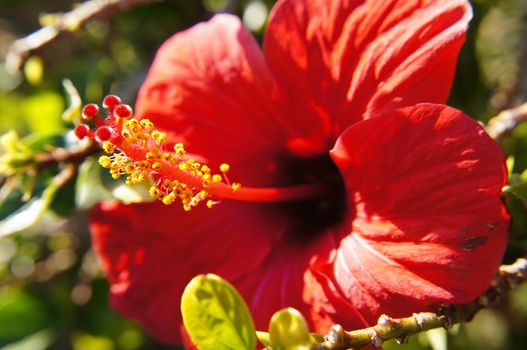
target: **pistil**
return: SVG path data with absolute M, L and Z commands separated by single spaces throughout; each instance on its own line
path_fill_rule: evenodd
M 118 179 L 126 175 L 126 183 L 130 185 L 141 183 L 153 178 L 154 182 L 149 191 L 150 195 L 168 205 L 179 199 L 187 212 L 205 200 L 209 209 L 221 199 L 257 202 L 278 202 L 299 201 L 318 198 L 329 192 L 327 186 L 322 183 L 303 184 L 285 187 L 250 188 L 237 183 L 231 183 L 226 174 L 230 169 L 230 165 L 225 163 L 221 164 L 218 172 L 213 172 L 209 166 L 200 163 L 187 155 L 183 144 L 177 143 L 169 152 L 165 133 L 155 129 L 154 124 L 147 119 L 139 120 L 133 117 L 133 110 L 127 105 L 123 105 L 117 96 L 110 95 L 104 99 L 103 106 L 107 111 L 106 117 L 100 118 L 98 105 L 90 104 L 84 107 L 82 115 L 87 122 L 76 127 L 75 133 L 80 139 L 87 137 L 97 140 L 108 155 L 101 156 L 99 162 L 103 167 L 108 168 L 113 178 Z M 91 129 L 86 123 L 93 124 Z

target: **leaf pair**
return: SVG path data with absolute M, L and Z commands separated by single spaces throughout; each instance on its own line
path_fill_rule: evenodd
M 254 324 L 248 308 L 243 299 L 232 285 L 218 276 L 211 274 L 196 276 L 187 286 L 183 294 L 181 307 L 184 324 L 194 344 L 201 350 L 254 350 L 256 346 L 256 334 L 260 341 L 266 348 L 274 350 L 308 350 L 313 342 L 321 342 L 321 335 L 310 335 L 307 323 L 300 312 L 291 308 L 282 309 L 274 314 L 269 324 L 269 332 L 256 332 Z

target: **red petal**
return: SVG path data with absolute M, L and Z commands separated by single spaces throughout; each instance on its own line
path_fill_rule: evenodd
M 141 322 L 156 338 L 168 343 L 180 342 L 180 298 L 186 284 L 196 275 L 202 273 L 215 273 L 231 281 L 242 279 L 249 272 L 259 267 L 269 254 L 274 243 L 279 240 L 287 224 L 276 216 L 272 216 L 263 208 L 258 205 L 225 202 L 211 210 L 198 207 L 187 213 L 175 206 L 166 206 L 156 203 L 124 205 L 112 201 L 102 203 L 91 211 L 91 228 L 94 245 L 111 285 L 111 300 L 113 307 L 124 314 Z M 262 293 L 262 299 L 268 296 Z
M 356 217 L 344 231 L 332 266 L 326 265 L 322 270 L 339 289 L 340 297 L 344 297 L 368 322 L 373 323 L 381 313 L 402 316 L 440 302 L 463 303 L 472 300 L 487 287 L 501 260 L 506 244 L 509 218 L 501 199 L 501 190 L 506 182 L 506 173 L 502 154 L 498 146 L 476 122 L 455 109 L 440 105 L 423 104 L 392 111 L 354 125 L 346 130 L 337 142 L 331 154 L 344 177 L 348 192 L 350 216 Z
M 293 307 L 300 311 L 306 316 L 312 327 L 319 327 L 309 317 L 313 308 L 308 299 L 304 299 L 303 294 L 305 279 L 305 274 L 311 262 L 318 257 L 326 257 L 335 246 L 332 236 L 321 233 L 316 239 L 303 242 L 296 240 L 288 240 L 288 238 L 302 233 L 296 232 L 288 232 L 279 244 L 275 244 L 272 251 L 264 261 L 255 269 L 233 282 L 244 297 L 252 313 L 257 329 L 262 330 L 267 329 L 270 319 L 275 312 L 286 307 Z
M 232 164 L 232 179 L 251 186 L 273 183 L 273 173 L 277 167 L 273 155 L 283 148 L 287 134 L 296 135 L 294 122 L 278 116 L 276 99 L 277 88 L 255 39 L 241 24 L 239 18 L 229 15 L 218 15 L 211 20 L 174 35 L 159 50 L 144 84 L 139 93 L 136 110 L 138 115 L 152 120 L 156 126 L 168 132 L 170 141 L 183 141 L 188 152 L 204 156 L 212 167 L 225 162 Z M 245 165 L 250 160 L 251 166 Z
M 304 118 L 304 123 L 310 123 L 318 128 L 315 132 L 324 133 L 334 140 L 346 127 L 376 111 L 401 106 L 407 106 L 422 102 L 444 103 L 449 93 L 458 52 L 464 40 L 467 24 L 472 14 L 467 0 L 393 0 L 375 1 L 317 0 L 313 1 L 293 0 L 278 2 L 270 16 L 268 30 L 264 43 L 264 51 L 270 66 L 289 99 L 297 109 L 296 113 Z

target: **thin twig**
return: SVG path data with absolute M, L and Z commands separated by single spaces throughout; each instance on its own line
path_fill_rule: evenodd
M 527 120 L 527 102 L 517 107 L 507 110 L 501 112 L 490 120 L 487 125 L 486 128 L 487 133 L 494 139 L 499 139 L 509 134 L 522 122 Z
M 90 156 L 97 153 L 100 149 L 98 145 L 90 139 L 85 145 L 77 149 L 53 148 L 48 151 L 50 152 L 40 152 L 35 154 L 34 158 L 34 162 L 37 172 L 50 167 L 55 166 L 72 165 L 77 166 Z
M 117 12 L 124 11 L 136 6 L 155 2 L 161 0 L 91 0 L 83 3 L 70 12 L 54 15 L 52 24 L 45 26 L 33 33 L 14 42 L 10 47 L 6 57 L 6 67 L 10 72 L 15 73 L 19 71 L 27 60 L 30 57 L 35 53 L 42 50 L 56 41 L 65 34 L 75 32 L 84 27 L 89 23 L 95 20 L 106 18 Z
M 351 331 L 346 331 L 339 325 L 334 326 L 326 337 L 324 342 L 313 346 L 311 350 L 334 350 L 357 349 L 364 346 L 381 347 L 385 340 L 394 339 L 403 344 L 410 335 L 441 327 L 450 328 L 453 324 L 470 321 L 478 311 L 493 304 L 497 303 L 502 295 L 520 283 L 527 281 L 527 258 L 521 258 L 511 265 L 503 265 L 489 288 L 476 300 L 467 304 L 442 306 L 435 312 L 429 312 L 417 313 L 405 318 L 393 318 L 383 315 L 379 318 L 377 325 L 363 329 Z

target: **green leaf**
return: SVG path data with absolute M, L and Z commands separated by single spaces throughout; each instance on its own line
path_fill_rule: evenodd
M 271 319 L 269 327 L 270 338 L 272 347 L 275 350 L 301 350 L 310 348 L 310 336 L 306 320 L 298 310 L 291 308 L 285 308 L 275 313 Z
M 0 237 L 6 236 L 26 229 L 37 223 L 44 213 L 49 207 L 59 187 L 56 183 L 52 182 L 44 191 L 41 197 L 35 197 L 21 207 L 10 215 L 0 222 Z
M 22 340 L 12 343 L 1 348 L 1 350 L 44 350 L 49 348 L 54 339 L 54 336 L 52 332 L 48 330 L 44 330 L 33 334 L 22 339 Z
M 24 118 L 31 131 L 46 134 L 52 134 L 64 131 L 65 127 L 61 116 L 64 109 L 64 102 L 62 96 L 55 92 L 51 91 L 43 91 L 26 98 L 22 104 L 21 109 Z
M 0 343 L 12 342 L 20 340 L 34 333 L 43 329 L 48 326 L 50 320 L 48 316 L 48 311 L 42 301 L 26 291 L 20 289 L 8 287 L 0 288 Z
M 245 350 L 255 350 L 256 342 L 255 327 L 247 306 L 233 286 L 218 276 L 211 274 L 197 276 L 187 285 L 182 296 L 181 310 L 184 324 L 194 344 L 201 350 L 220 350 L 224 349 Z
M 113 197 L 109 190 L 103 185 L 100 175 L 100 167 L 98 163 L 94 158 L 87 159 L 79 168 L 79 171 L 76 183 L 75 197 L 76 207 L 83 209 L 89 209 L 96 203 L 106 199 L 113 198 Z
M 427 338 L 429 343 L 433 349 L 434 350 L 448 350 L 448 335 L 447 331 L 443 328 L 436 328 L 438 329 L 433 329 L 426 332 L 425 334 Z
M 503 189 L 503 192 L 507 195 L 511 195 L 517 198 L 522 201 L 522 202 L 527 208 L 527 182 L 516 184 L 515 184 L 508 186 Z
M 259 341 L 268 349 L 272 349 L 272 346 L 270 338 L 270 334 L 267 332 L 256 331 L 256 335 Z
M 81 118 L 82 102 L 78 91 L 73 84 L 70 79 L 64 79 L 62 83 L 69 100 L 69 105 L 66 110 L 62 114 L 62 118 L 65 122 L 69 123 L 76 122 L 80 122 Z

